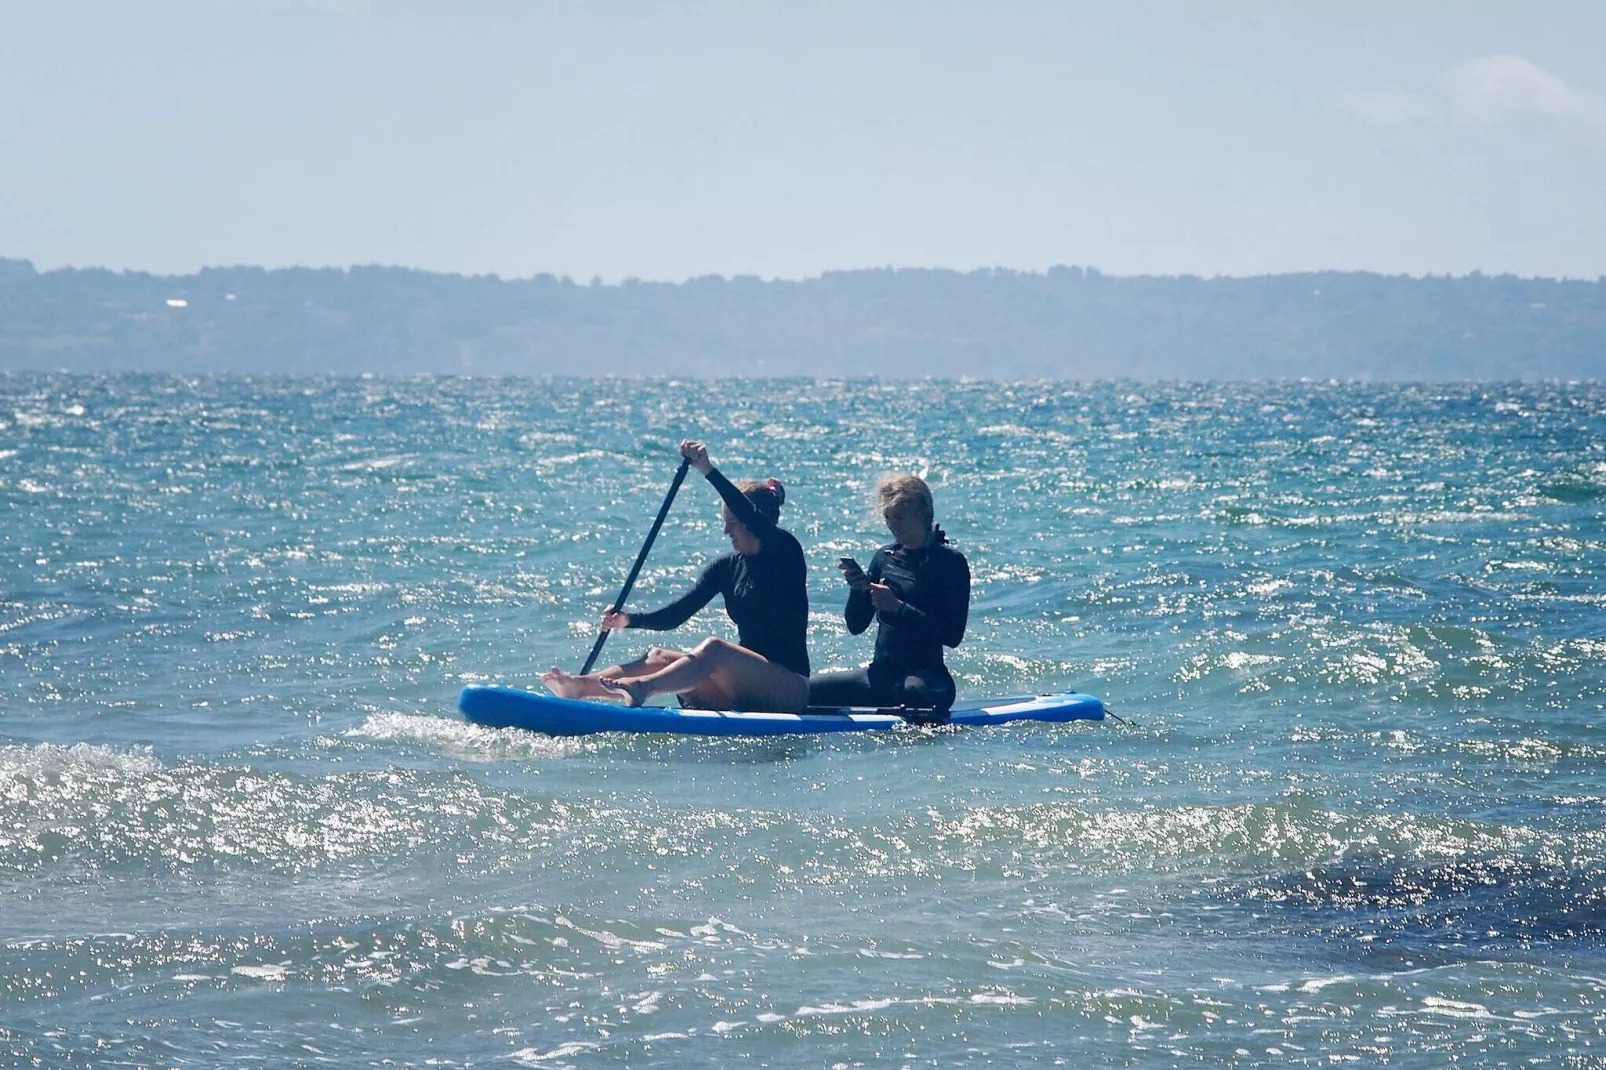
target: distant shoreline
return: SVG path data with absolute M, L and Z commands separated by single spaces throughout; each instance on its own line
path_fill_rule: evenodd
M 833 272 L 801 281 L 712 276 L 675 283 L 631 281 L 584 285 L 550 274 L 516 281 L 380 267 L 312 269 L 213 268 L 178 276 L 68 268 L 38 273 L 28 261 L 0 260 L 0 370 L 326 375 L 623 376 L 717 378 L 1278 381 L 1591 381 L 1601 377 L 1606 358 L 1606 282 L 1481 275 L 1409 277 L 1356 272 L 1321 272 L 1251 277 L 1109 276 L 1092 269 L 1057 267 L 1044 272 L 879 269 Z
M 41 269 L 28 258 L 0 256 L 0 281 L 8 271 L 21 275 L 100 274 L 181 282 L 199 279 L 219 272 L 346 274 L 366 272 L 395 272 L 447 279 L 515 284 L 557 282 L 566 286 L 613 289 L 641 286 L 680 287 L 695 283 L 720 283 L 804 285 L 839 276 L 900 274 L 967 277 L 1036 278 L 1079 275 L 1112 281 L 1179 280 L 1198 282 L 1250 282 L 1260 280 L 1344 276 L 1406 281 L 1508 280 L 1548 283 L 1606 283 L 1606 273 L 1595 277 L 1560 275 L 1529 275 L 1513 272 L 1387 272 L 1368 269 L 1331 268 L 1246 274 L 1179 272 L 1109 273 L 1095 266 L 1057 264 L 1041 270 L 995 266 L 971 269 L 913 265 L 834 268 L 812 274 L 763 276 L 749 272 L 707 273 L 673 279 L 626 276 L 609 281 L 595 275 L 588 279 L 562 272 L 537 272 L 526 275 L 506 275 L 496 272 L 457 272 L 397 264 L 357 263 L 338 265 L 207 265 L 193 271 L 154 271 L 141 268 L 67 264 Z

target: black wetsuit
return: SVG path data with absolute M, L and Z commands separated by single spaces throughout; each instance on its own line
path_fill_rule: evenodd
M 945 711 L 954 703 L 955 684 L 943 661 L 943 647 L 958 647 L 966 629 L 970 596 L 970 576 L 965 556 L 948 546 L 939 528 L 926 548 L 910 550 L 895 544 L 878 549 L 865 573 L 871 581 L 887 584 L 904 604 L 894 612 L 874 611 L 869 590 L 851 590 L 844 615 L 850 633 L 861 634 L 873 618 L 878 621 L 874 658 L 865 669 L 819 673 L 810 678 L 809 705 L 899 707 Z
M 705 477 L 720 495 L 733 516 L 761 542 L 759 553 L 751 555 L 731 551 L 708 564 L 691 590 L 668 605 L 648 613 L 630 613 L 630 629 L 667 630 L 679 627 L 717 595 L 722 595 L 728 615 L 737 626 L 740 645 L 805 677 L 811 671 L 806 646 L 808 615 L 805 555 L 796 538 L 767 518 L 716 468 Z

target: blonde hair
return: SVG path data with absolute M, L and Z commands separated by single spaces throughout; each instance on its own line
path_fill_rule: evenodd
M 934 503 L 931 490 L 924 480 L 913 473 L 884 473 L 876 483 L 873 495 L 873 503 L 878 519 L 890 507 L 900 504 L 912 506 L 924 514 L 926 525 L 930 526 L 934 519 Z

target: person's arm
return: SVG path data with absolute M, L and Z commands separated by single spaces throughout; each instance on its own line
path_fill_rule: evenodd
M 733 517 L 756 536 L 775 528 L 775 524 L 760 512 L 747 497 L 716 468 L 710 465 L 704 476 L 720 496 Z
M 851 588 L 844 612 L 844 618 L 850 634 L 857 635 L 865 631 L 875 616 L 869 585 Z M 865 574 L 872 583 L 881 579 L 883 560 L 879 549 L 873 557 L 869 567 Z
M 681 454 L 691 466 L 701 473 L 719 494 L 734 518 L 751 532 L 760 534 L 774 528 L 775 524 L 763 515 L 710 461 L 706 447 L 701 441 L 685 440 L 680 445 Z
M 970 576 L 966 559 L 956 552 L 952 557 L 952 563 L 942 577 L 932 611 L 923 610 L 905 601 L 888 615 L 900 626 L 936 639 L 944 646 L 955 648 L 961 643 L 967 626 L 970 597 Z
M 861 634 L 866 630 L 874 616 L 868 589 L 851 589 L 844 611 L 844 619 L 850 634 L 857 635 Z
M 692 589 L 667 605 L 651 612 L 629 614 L 629 628 L 661 631 L 677 628 L 710 602 L 714 596 L 723 590 L 725 571 L 728 567 L 728 557 L 722 557 L 706 566 Z

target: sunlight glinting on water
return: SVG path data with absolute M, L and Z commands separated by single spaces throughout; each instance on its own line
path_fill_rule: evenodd
M 34 1064 L 218 1065 L 715 1065 L 1589 1065 L 1600 1057 L 1606 841 L 1599 824 L 1606 674 L 1600 561 L 1606 546 L 1606 396 L 1598 386 L 1500 385 L 951 383 L 351 380 L 9 375 L 0 393 L 0 1053 Z M 964 695 L 1084 689 L 1132 722 L 757 740 L 606 736 L 560 739 L 464 724 L 453 705 L 465 682 L 532 683 L 543 668 L 580 662 L 675 468 L 674 441 L 699 435 L 732 476 L 778 476 L 789 488 L 784 520 L 810 554 L 810 647 L 817 668 L 863 662 L 869 641 L 845 633 L 833 561 L 882 542 L 865 495 L 880 470 L 922 471 L 976 580 L 969 631 L 949 660 Z M 683 488 L 630 604 L 660 605 L 724 547 L 715 497 L 696 479 Z M 716 604 L 669 639 L 733 634 Z M 620 658 L 664 637 L 625 632 L 605 649 Z

